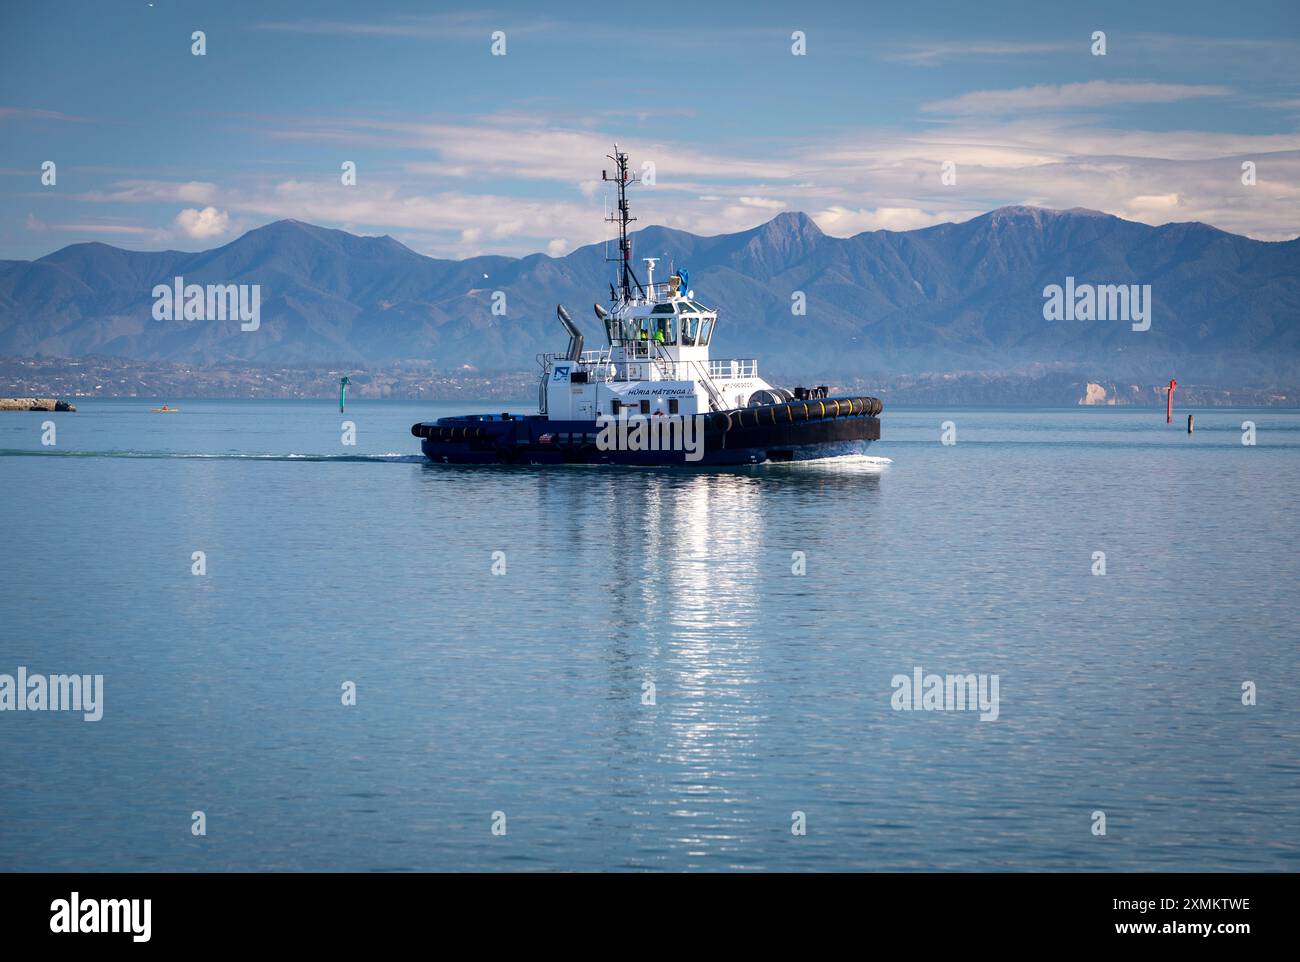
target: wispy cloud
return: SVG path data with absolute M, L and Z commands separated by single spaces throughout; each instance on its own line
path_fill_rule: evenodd
M 313 18 L 278 21 L 264 21 L 253 24 L 254 29 L 285 33 L 423 39 L 462 39 L 474 37 L 486 38 L 493 29 L 502 29 L 502 22 L 508 22 L 510 33 L 527 34 L 555 28 L 553 21 L 541 19 L 520 20 L 516 14 L 496 18 L 485 12 L 464 11 L 440 14 L 395 16 L 368 20 L 340 20 Z
M 35 108 L 24 108 L 9 106 L 0 106 L 0 121 L 41 120 L 49 120 L 72 123 L 90 123 L 89 119 L 51 110 Z
M 1129 36 L 1126 42 L 1143 51 L 1172 53 L 1183 56 L 1190 54 L 1212 52 L 1220 56 L 1226 53 L 1236 53 L 1255 58 L 1263 56 L 1276 56 L 1292 59 L 1300 54 L 1300 38 L 1281 36 L 1259 38 L 1224 36 L 1207 36 L 1161 33 L 1136 33 Z
M 436 155 L 438 159 L 408 162 L 408 172 L 471 179 L 489 177 L 554 181 L 575 185 L 590 180 L 602 165 L 618 137 L 614 133 L 564 128 L 528 115 L 501 115 L 476 123 L 360 118 L 344 118 L 328 123 L 278 124 L 263 131 L 268 137 L 309 142 L 373 143 L 389 147 L 404 147 Z M 638 141 L 637 164 L 653 163 L 661 184 L 682 186 L 685 178 L 781 179 L 791 175 L 788 163 L 735 156 L 657 138 Z
M 1229 96 L 1233 89 L 1224 86 L 1094 80 L 1089 82 L 1054 85 L 1049 84 L 1000 90 L 973 91 L 952 98 L 924 103 L 921 109 L 931 113 L 962 115 L 987 114 L 1013 114 L 1028 111 L 1054 111 L 1136 104 L 1167 103 L 1196 98 Z
M 1082 56 L 1089 51 L 1092 43 L 1090 29 L 1073 38 L 1056 40 L 1011 41 L 994 38 L 945 40 L 935 39 L 890 43 L 880 55 L 882 60 L 923 67 L 965 63 L 990 63 L 1053 57 L 1073 53 Z M 1236 62 L 1265 60 L 1293 62 L 1300 54 L 1300 40 L 1287 37 L 1257 38 L 1141 32 L 1116 34 L 1112 33 L 1118 51 L 1131 50 L 1150 58 L 1169 59 L 1184 62 L 1190 57 L 1212 55 L 1219 58 L 1230 57 Z
M 766 24 L 757 22 L 713 24 L 698 22 L 685 29 L 666 17 L 642 16 L 636 8 L 628 8 L 616 18 L 563 19 L 544 16 L 523 16 L 517 12 L 471 11 L 437 14 L 383 16 L 350 20 L 322 18 L 307 18 L 261 21 L 250 25 L 253 30 L 288 34 L 351 37 L 359 39 L 481 41 L 485 50 L 493 31 L 503 31 L 509 39 L 517 37 L 558 36 L 587 43 L 627 44 L 630 36 L 650 50 L 656 44 L 671 44 L 674 50 L 708 48 L 714 56 L 735 52 L 739 40 L 784 50 L 792 29 L 784 23 Z M 828 47 L 834 39 L 827 37 Z
M 127 236 L 156 238 L 159 232 L 155 229 L 147 226 L 97 222 L 47 223 L 29 214 L 26 219 L 26 226 L 29 231 L 40 233 L 51 231 L 98 235 Z
M 1083 41 L 1067 42 L 954 41 L 932 41 L 921 43 L 898 43 L 887 49 L 881 56 L 882 60 L 920 66 L 937 66 L 952 62 L 993 62 L 1025 57 L 1053 55 L 1087 47 Z
M 110 190 L 90 191 L 71 195 L 72 199 L 98 203 L 173 202 L 207 203 L 216 195 L 217 187 L 214 183 L 196 181 L 174 182 L 162 180 L 130 180 L 113 183 Z

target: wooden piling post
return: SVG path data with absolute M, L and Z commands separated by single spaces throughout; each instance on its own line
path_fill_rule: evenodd
M 1193 415 L 1189 414 L 1187 418 L 1187 432 L 1189 435 L 1193 433 L 1194 427 L 1194 420 Z

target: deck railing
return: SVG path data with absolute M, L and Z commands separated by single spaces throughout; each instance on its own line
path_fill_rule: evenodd
M 712 378 L 747 378 L 758 377 L 758 361 L 754 358 L 734 358 L 730 359 L 709 360 L 709 373 Z
M 649 378 L 653 369 L 663 379 L 682 380 L 691 379 L 701 370 L 714 380 L 725 380 L 758 377 L 758 359 L 749 358 L 711 359 L 707 361 L 671 360 L 662 356 L 637 356 L 618 362 L 607 349 L 583 352 L 579 362 L 584 368 L 597 370 L 590 372 L 598 379 L 636 380 Z M 540 362 L 566 359 L 564 354 L 539 355 Z M 623 369 L 611 376 L 609 369 L 612 364 Z

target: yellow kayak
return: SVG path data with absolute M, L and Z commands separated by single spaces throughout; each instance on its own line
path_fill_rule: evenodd
M 169 407 L 165 405 L 163 407 L 150 409 L 152 413 L 179 413 L 179 409 Z

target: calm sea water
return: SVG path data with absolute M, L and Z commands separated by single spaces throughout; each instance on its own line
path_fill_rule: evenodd
M 486 405 L 350 402 L 357 446 L 340 445 L 340 414 L 329 402 L 177 401 L 181 414 L 150 414 L 159 401 L 82 401 L 76 414 L 0 414 L 1 671 L 103 673 L 104 719 L 49 712 L 0 713 L 0 869 L 272 869 L 1295 870 L 1300 867 L 1300 560 L 1300 412 L 1199 410 L 1193 437 L 1154 410 L 886 410 L 878 465 L 863 461 L 686 473 L 608 468 L 470 469 L 423 464 L 410 423 Z M 891 709 L 892 677 L 930 671 L 999 675 L 999 717 Z M 957 444 L 939 444 L 942 421 L 956 422 Z M 1244 419 L 1256 422 L 1258 445 L 1241 445 Z M 207 575 L 191 575 L 192 552 L 206 552 Z M 191 834 L 192 812 L 206 813 L 207 837 Z M 40 444 L 45 420 L 56 422 L 57 445 Z M 1257 685 L 1258 705 L 1242 706 L 1244 681 Z M 341 705 L 345 681 L 356 683 L 357 706 Z M 807 835 L 792 835 L 792 812 L 805 813 Z M 505 812 L 506 835 L 492 835 L 493 812 Z M 1092 575 L 1095 551 L 1106 552 L 1106 575 Z M 1106 836 L 1092 834 L 1096 810 L 1106 812 Z M 793 552 L 804 552 L 806 575 L 792 575 Z

